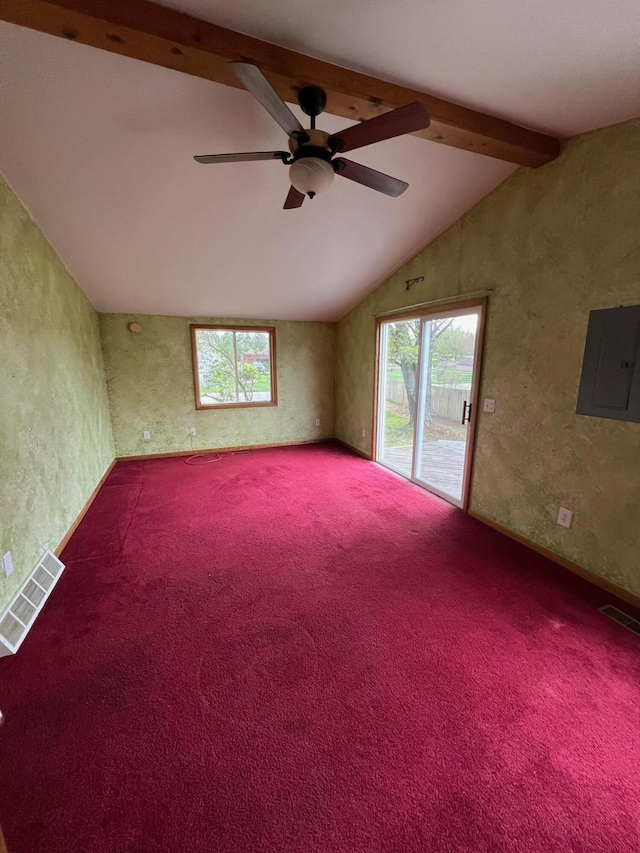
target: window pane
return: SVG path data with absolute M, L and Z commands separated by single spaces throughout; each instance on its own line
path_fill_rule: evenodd
M 238 402 L 268 402 L 272 400 L 270 350 L 269 333 L 248 332 L 240 331 L 235 333 L 236 337 L 238 392 Z
M 267 405 L 275 403 L 275 365 L 271 363 L 272 339 L 273 330 L 196 327 L 192 326 L 194 334 L 197 390 L 199 394 L 196 404 L 198 408 L 230 405 Z
M 234 344 L 234 335 L 233 331 L 207 330 L 197 330 L 196 335 L 198 368 L 201 402 L 206 405 L 212 405 L 233 402 L 237 402 Z

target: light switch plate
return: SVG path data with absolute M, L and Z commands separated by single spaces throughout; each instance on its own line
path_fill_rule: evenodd
M 570 528 L 572 521 L 572 511 L 560 506 L 557 519 L 557 524 L 562 526 L 566 528 Z
M 14 569 L 12 559 L 11 553 L 9 550 L 3 557 L 3 561 L 4 571 L 7 578 L 12 574 Z
M 483 412 L 495 413 L 495 399 L 491 399 L 485 398 L 483 404 Z
M 150 439 L 150 431 L 148 430 L 143 430 L 143 438 L 145 441 L 149 441 Z

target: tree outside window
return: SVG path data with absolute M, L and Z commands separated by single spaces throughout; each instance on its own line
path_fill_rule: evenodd
M 191 326 L 194 366 L 194 381 L 196 392 L 196 409 L 208 408 L 276 405 L 275 360 L 274 356 L 275 342 L 275 330 L 270 327 L 235 327 Z

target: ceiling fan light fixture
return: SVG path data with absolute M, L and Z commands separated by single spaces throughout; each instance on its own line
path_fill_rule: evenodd
M 298 91 L 298 101 L 303 112 L 311 118 L 310 127 L 305 129 L 257 66 L 246 62 L 231 62 L 230 68 L 240 81 L 288 135 L 289 150 L 267 151 L 210 155 L 198 155 L 194 158 L 199 164 L 233 163 L 267 160 L 278 161 L 289 166 L 290 188 L 283 207 L 288 210 L 298 208 L 303 204 L 305 196 L 312 198 L 330 186 L 336 173 L 347 179 L 391 197 L 399 197 L 408 187 L 407 183 L 358 163 L 334 156 L 378 142 L 422 130 L 429 126 L 430 119 L 423 105 L 417 101 L 357 123 L 332 135 L 316 127 L 316 119 L 324 111 L 327 101 L 326 92 L 318 86 L 306 86 Z
M 327 189 L 332 183 L 334 176 L 334 169 L 328 161 L 315 157 L 304 157 L 297 160 L 290 166 L 289 173 L 290 182 L 299 192 L 312 198 Z

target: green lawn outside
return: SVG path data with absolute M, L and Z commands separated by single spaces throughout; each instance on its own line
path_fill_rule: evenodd
M 252 390 L 256 392 L 266 392 L 270 391 L 270 378 L 269 374 L 260 374 L 254 384 Z M 201 386 L 201 393 L 207 395 L 215 396 L 217 392 L 215 386 Z
M 400 370 L 390 370 L 392 371 L 387 371 L 386 376 L 387 380 L 392 381 L 402 381 L 402 374 Z
M 269 374 L 260 374 L 253 387 L 254 391 L 270 391 L 270 378 Z
M 413 441 L 413 427 L 407 428 L 409 421 L 408 415 L 398 411 L 398 405 L 388 402 L 385 409 L 384 432 L 384 446 L 388 448 L 407 445 L 411 445 Z M 433 418 L 432 422 L 424 431 L 423 442 L 442 440 L 465 441 L 467 428 L 458 423 L 441 418 Z
M 412 444 L 413 440 L 413 427 L 406 429 L 405 428 L 409 422 L 409 419 L 387 408 L 385 412 L 385 447 L 392 447 Z

